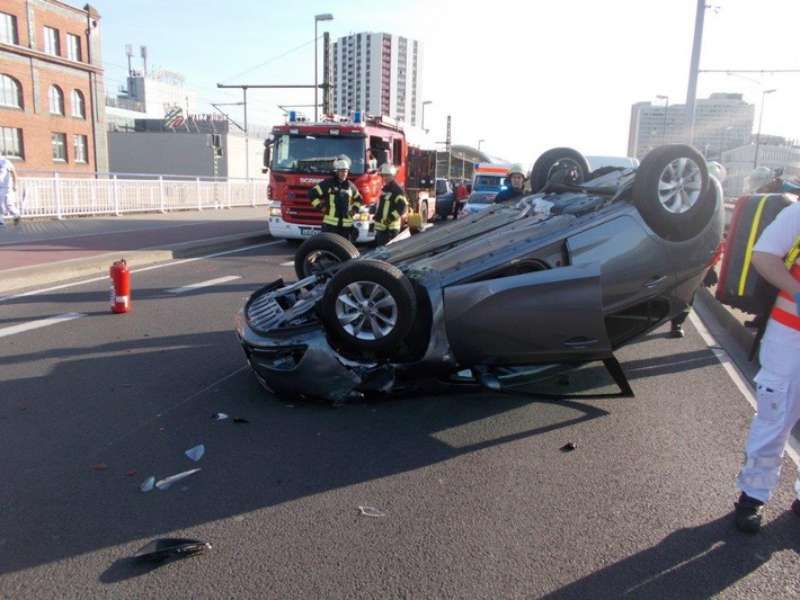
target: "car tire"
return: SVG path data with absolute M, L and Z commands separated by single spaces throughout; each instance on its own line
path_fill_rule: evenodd
M 411 330 L 417 313 L 416 299 L 412 285 L 406 276 L 395 266 L 379 260 L 364 259 L 344 265 L 327 284 L 320 306 L 322 320 L 332 338 L 343 350 L 362 354 L 386 357 L 398 349 Z
M 326 270 L 332 266 L 359 257 L 359 251 L 351 242 L 340 235 L 326 232 L 317 234 L 302 243 L 295 253 L 294 264 L 297 277 L 301 279 Z
M 577 177 L 573 183 L 580 183 L 586 180 L 590 172 L 590 168 L 587 160 L 581 153 L 573 149 L 562 147 L 549 150 L 544 153 L 538 158 L 534 164 L 530 174 L 530 182 L 532 193 L 538 193 L 543 189 L 550 179 L 554 172 L 559 166 L 567 164 L 574 166 L 577 170 Z
M 693 238 L 705 228 L 713 216 L 716 203 L 716 192 L 709 182 L 708 168 L 704 157 L 693 147 L 680 143 L 658 147 L 645 156 L 637 170 L 632 189 L 633 201 L 644 221 L 658 236 L 670 241 L 683 241 Z

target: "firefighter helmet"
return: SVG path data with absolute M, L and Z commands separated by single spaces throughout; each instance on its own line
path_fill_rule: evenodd
M 520 175 L 524 178 L 525 177 L 525 173 L 521 165 L 519 164 L 515 164 L 511 166 L 511 167 L 508 174 L 509 178 L 512 175 L 516 174 Z
M 381 175 L 391 176 L 395 176 L 397 171 L 395 167 L 389 163 L 385 163 L 381 165 L 380 172 Z
M 350 166 L 348 161 L 341 158 L 337 158 L 333 163 L 333 168 L 335 171 L 344 170 L 349 170 Z

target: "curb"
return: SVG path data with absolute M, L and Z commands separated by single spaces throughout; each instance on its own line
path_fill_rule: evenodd
M 75 278 L 105 275 L 112 262 L 124 256 L 129 266 L 134 268 L 175 259 L 186 258 L 228 249 L 260 243 L 272 239 L 268 233 L 251 232 L 184 242 L 160 248 L 147 248 L 122 252 L 118 251 L 81 258 L 58 261 L 46 264 L 22 267 L 0 271 L 0 294 L 17 291 L 34 286 L 62 282 Z
M 751 350 L 755 334 L 744 326 L 726 307 L 716 300 L 706 288 L 701 288 L 696 293 L 694 306 L 698 315 L 717 338 L 724 348 L 729 342 L 734 345 L 738 355 L 746 360 Z M 755 356 L 750 366 L 758 366 L 758 358 Z M 708 321 L 713 319 L 714 325 Z

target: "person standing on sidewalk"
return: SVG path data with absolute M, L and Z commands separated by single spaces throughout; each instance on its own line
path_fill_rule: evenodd
M 0 228 L 6 226 L 2 215 L 7 214 L 13 215 L 14 225 L 18 224 L 20 220 L 20 214 L 16 206 L 15 200 L 17 185 L 17 175 L 12 161 L 4 156 L 0 155 Z
M 785 448 L 792 430 L 800 418 L 800 204 L 795 203 L 782 210 L 763 232 L 753 249 L 752 265 L 762 277 L 779 290 L 761 345 L 759 356 L 761 367 L 755 379 L 757 387 L 757 411 L 752 421 L 745 451 L 745 461 L 737 477 L 737 488 L 742 493 L 735 505 L 735 524 L 741 531 L 756 533 L 761 526 L 764 507 L 778 483 Z M 800 477 L 794 486 L 797 496 L 790 509 L 800 517 Z
M 402 227 L 402 218 L 408 210 L 408 201 L 402 187 L 395 181 L 396 169 L 393 165 L 386 163 L 381 166 L 380 173 L 384 182 L 375 216 L 376 246 L 383 246 L 399 234 Z

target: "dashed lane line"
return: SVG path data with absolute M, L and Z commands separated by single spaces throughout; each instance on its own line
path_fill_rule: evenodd
M 67 313 L 61 315 L 32 321 L 0 329 L 0 338 L 6 337 L 17 334 L 77 319 L 86 316 L 84 313 Z
M 180 287 L 166 290 L 167 293 L 180 294 L 193 291 L 199 289 L 221 284 L 241 279 L 241 275 L 236 275 L 234 276 L 227 276 L 200 282 L 195 283 Z

